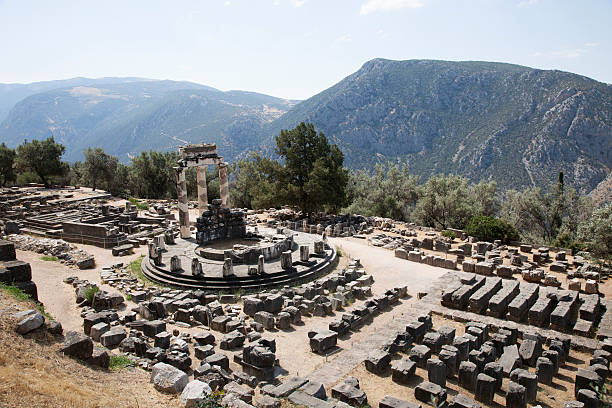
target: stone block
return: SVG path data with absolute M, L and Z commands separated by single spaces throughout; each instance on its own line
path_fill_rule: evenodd
M 429 381 L 442 387 L 446 387 L 446 366 L 442 361 L 438 359 L 431 358 L 427 360 L 427 365 L 428 379 Z
M 380 375 L 384 374 L 388 367 L 391 361 L 391 355 L 388 353 L 380 350 L 376 350 L 371 352 L 364 362 L 367 370 L 375 374 Z
M 525 387 L 515 382 L 510 381 L 507 388 L 506 397 L 506 408 L 527 408 L 526 391 Z
M 424 381 L 415 387 L 415 398 L 420 401 L 428 404 L 432 404 L 437 407 L 445 405 L 447 397 L 447 393 L 445 389 L 438 385 L 430 382 Z
M 475 396 L 476 400 L 482 402 L 486 404 L 491 404 L 493 400 L 497 386 L 497 380 L 489 375 L 482 373 L 477 375 Z
M 410 350 L 409 359 L 415 362 L 418 367 L 422 368 L 426 368 L 427 361 L 431 356 L 431 352 L 430 348 L 424 345 L 416 345 Z
M 177 394 L 183 391 L 189 382 L 189 378 L 187 374 L 177 368 L 165 363 L 158 363 L 153 366 L 151 374 L 150 380 L 154 385 L 155 388 L 159 391 L 172 394 Z
M 461 387 L 473 392 L 475 391 L 476 383 L 478 372 L 477 367 L 474 363 L 466 361 L 460 362 L 458 376 Z
M 391 369 L 393 381 L 402 384 L 408 384 L 410 380 L 414 377 L 416 368 L 416 363 L 410 359 L 404 358 L 397 361 L 393 364 Z
M 518 374 L 518 383 L 524 387 L 526 391 L 526 398 L 527 402 L 531 403 L 535 403 L 537 398 L 538 382 L 538 377 L 533 373 L 524 370 Z

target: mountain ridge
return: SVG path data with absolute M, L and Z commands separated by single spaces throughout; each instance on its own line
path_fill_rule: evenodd
M 136 81 L 129 83 L 93 86 L 97 91 L 72 87 L 34 94 L 18 102 L 0 125 L 0 137 L 14 146 L 28 136 L 41 138 L 52 133 L 68 147 L 67 158 L 77 161 L 83 148 L 96 143 L 122 160 L 144 149 L 174 150 L 182 142 L 216 142 L 227 161 L 242 157 L 247 150 L 256 149 L 273 156 L 274 138 L 282 129 L 289 129 L 303 121 L 311 122 L 343 150 L 348 168 L 365 169 L 389 160 L 407 165 L 410 171 L 425 178 L 438 173 L 457 173 L 475 180 L 496 180 L 502 189 L 549 185 L 561 170 L 565 172 L 567 183 L 584 193 L 591 191 L 609 174 L 612 167 L 612 87 L 584 76 L 556 70 L 541 70 L 502 62 L 417 60 L 400 61 L 377 58 L 364 63 L 361 68 L 329 88 L 303 101 L 293 101 L 245 91 L 220 91 L 203 85 L 170 81 Z

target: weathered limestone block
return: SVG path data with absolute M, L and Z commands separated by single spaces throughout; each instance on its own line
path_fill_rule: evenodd
M 180 256 L 175 255 L 171 257 L 170 264 L 170 268 L 171 272 L 178 272 L 182 270 L 181 261 L 179 257 Z
M 515 382 L 510 381 L 507 388 L 506 399 L 506 408 L 527 408 L 526 391 L 525 387 Z
M 512 371 L 521 366 L 521 359 L 517 345 L 513 344 L 514 345 L 505 346 L 504 351 L 500 358 L 498 362 L 502 366 L 503 372 L 505 376 L 509 376 Z
M 311 351 L 321 354 L 336 346 L 337 342 L 337 333 L 333 331 L 324 329 L 313 333 L 311 338 L 309 332 L 310 342 Z
M 537 398 L 538 380 L 536 374 L 526 371 L 522 371 L 518 376 L 518 383 L 523 386 L 526 390 L 526 396 L 527 402 L 531 403 L 535 403 Z
M 352 406 L 361 406 L 367 403 L 367 398 L 366 393 L 359 389 L 359 382 L 356 378 L 352 377 L 347 377 L 342 381 L 331 389 L 332 397 Z
M 528 311 L 538 299 L 539 291 L 539 286 L 535 284 L 528 284 L 524 285 L 521 285 L 519 294 L 512 300 L 508 306 L 508 319 L 517 322 L 522 321 L 527 315 Z
M 166 363 L 158 363 L 153 366 L 151 374 L 150 382 L 152 382 L 157 390 L 166 393 L 177 394 L 183 391 L 189 381 L 188 375 L 182 371 Z
M 550 320 L 550 315 L 553 309 L 554 305 L 554 300 L 546 296 L 540 296 L 533 306 L 529 310 L 528 314 L 529 324 L 540 327 L 548 327 Z
M 388 353 L 381 350 L 376 350 L 371 352 L 364 362 L 367 370 L 373 373 L 378 375 L 382 375 L 386 370 L 388 368 L 391 361 L 391 355 Z
M 445 364 L 441 360 L 433 358 L 427 359 L 428 380 L 433 383 L 438 385 L 442 387 L 446 387 L 446 380 L 447 372 Z
M 410 350 L 409 359 L 417 364 L 417 366 L 421 368 L 425 368 L 427 360 L 431 357 L 431 352 L 430 348 L 424 345 L 416 345 Z
M 488 262 L 478 262 L 475 266 L 475 273 L 482 275 L 488 276 L 492 275 L 495 268 L 495 264 Z
M 309 246 L 307 245 L 300 245 L 299 250 L 300 248 L 300 261 L 303 262 L 308 262 L 309 260 Z
M 485 284 L 472 295 L 469 300 L 469 311 L 476 313 L 482 313 L 487 309 L 488 303 L 491 298 L 496 293 L 501 289 L 502 285 L 502 280 L 497 277 L 490 277 L 492 278 L 487 278 Z
M 396 361 L 393 365 L 391 369 L 392 373 L 392 380 L 398 383 L 403 384 L 407 384 L 412 378 L 415 374 L 415 371 L 417 366 L 415 362 L 407 358 L 403 358 L 403 359 Z
M 480 373 L 477 377 L 476 384 L 475 399 L 486 404 L 491 404 L 497 387 L 496 384 L 497 384 L 496 379 L 484 373 Z
M 292 255 L 291 251 L 284 251 L 283 253 L 282 251 L 280 258 L 281 268 L 284 270 L 288 270 L 293 268 L 292 259 Z
M 503 281 L 503 286 L 497 293 L 493 295 L 489 301 L 487 315 L 501 318 L 505 316 L 507 308 L 511 301 L 520 293 L 519 282 L 514 280 Z
M 476 364 L 466 361 L 462 361 L 459 366 L 459 370 L 458 374 L 459 384 L 464 388 L 471 391 L 475 391 L 476 383 L 478 372 Z
M 223 274 L 223 277 L 228 277 L 234 275 L 232 259 L 228 257 L 224 259 L 224 262 L 222 270 Z
M 258 260 L 257 271 L 259 275 L 260 275 L 265 273 L 264 262 L 264 257 L 263 255 L 259 255 Z
M 544 384 L 551 385 L 553 378 L 555 374 L 554 369 L 554 365 L 548 358 L 542 357 L 538 357 L 536 365 L 536 374 L 539 382 Z
M 416 386 L 415 391 L 415 398 L 420 401 L 429 404 L 433 402 L 434 406 L 444 406 L 447 398 L 447 393 L 445 389 L 438 385 L 427 381 L 425 381 Z
M 199 276 L 203 275 L 202 265 L 200 261 L 196 258 L 193 258 L 191 264 L 191 272 L 193 276 Z

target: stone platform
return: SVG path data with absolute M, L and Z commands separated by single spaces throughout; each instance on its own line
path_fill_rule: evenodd
M 315 254 L 314 247 L 314 242 L 320 240 L 319 235 L 300 233 L 293 235 L 294 244 L 291 249 L 293 264 L 292 269 L 282 270 L 279 258 L 264 261 L 264 274 L 249 275 L 249 267 L 257 267 L 256 263 L 246 264 L 242 263 L 233 265 L 234 275 L 223 277 L 223 260 L 208 259 L 201 255 L 202 251 L 195 239 L 177 239 L 175 244 L 166 245 L 162 257 L 162 265 L 156 265 L 150 257 L 146 256 L 142 262 L 141 269 L 144 275 L 151 280 L 168 286 L 211 291 L 228 290 L 232 291 L 240 289 L 251 291 L 261 290 L 273 287 L 298 284 L 314 280 L 328 273 L 336 266 L 338 261 L 335 249 L 326 246 L 323 254 Z M 191 275 L 191 264 L 194 257 L 201 263 L 203 275 L 198 276 Z M 308 245 L 310 255 L 307 263 L 300 260 L 299 246 Z M 170 268 L 170 259 L 177 255 L 181 262 L 182 270 L 172 272 Z

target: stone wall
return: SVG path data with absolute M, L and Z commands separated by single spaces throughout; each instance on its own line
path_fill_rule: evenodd
M 204 245 L 210 242 L 227 239 L 238 238 L 243 238 L 246 234 L 246 224 L 244 211 L 236 211 L 232 212 L 230 209 L 221 207 L 221 200 L 213 200 L 213 203 L 208 206 L 208 210 L 203 212 L 201 216 L 197 218 L 196 223 L 197 232 L 196 237 L 199 244 Z

